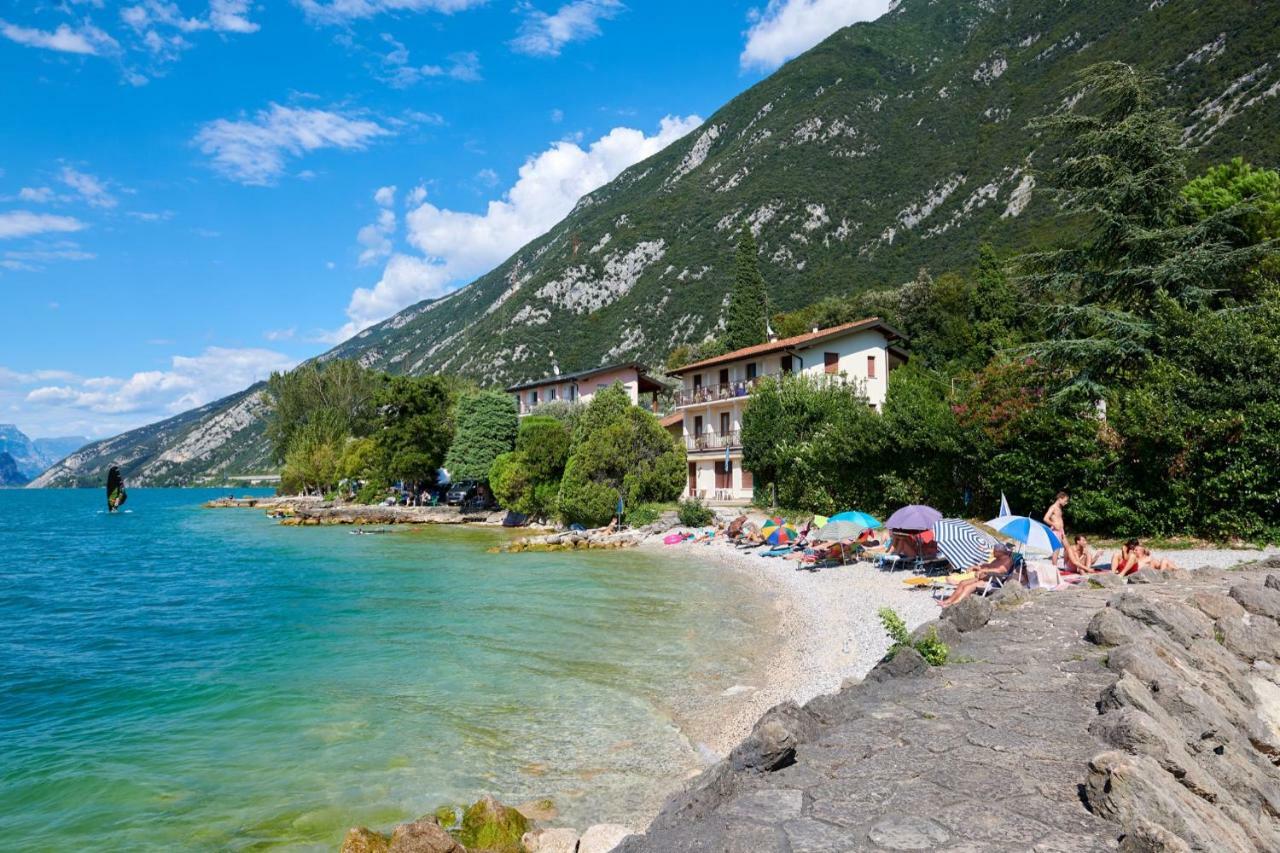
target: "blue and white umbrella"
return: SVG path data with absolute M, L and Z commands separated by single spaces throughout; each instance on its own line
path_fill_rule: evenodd
M 1029 550 L 1051 554 L 1063 546 L 1053 530 L 1043 523 L 1024 516 L 1003 516 L 988 521 L 987 525 L 999 533 L 1020 542 Z
M 934 524 L 932 529 L 939 549 L 957 571 L 963 571 L 990 561 L 995 543 L 992 538 L 966 521 L 958 519 L 942 519 Z

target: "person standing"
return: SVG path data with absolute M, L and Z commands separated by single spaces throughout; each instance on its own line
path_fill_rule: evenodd
M 1064 491 L 1060 491 L 1054 501 L 1046 512 L 1043 518 L 1044 523 L 1057 535 L 1060 545 L 1059 549 L 1054 551 L 1052 557 L 1055 564 L 1059 564 L 1062 553 L 1062 546 L 1066 541 L 1064 517 L 1063 510 L 1069 502 L 1069 495 Z

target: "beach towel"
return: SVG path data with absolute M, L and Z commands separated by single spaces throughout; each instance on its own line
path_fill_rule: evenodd
M 1053 589 L 1061 585 L 1062 581 L 1057 566 L 1050 561 L 1044 560 L 1032 560 L 1026 562 L 1024 569 L 1028 588 L 1033 589 Z

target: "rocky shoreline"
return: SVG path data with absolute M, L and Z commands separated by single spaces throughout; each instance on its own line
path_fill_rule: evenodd
M 1256 851 L 1280 849 L 1280 558 L 1273 556 L 1237 568 L 1141 574 L 1128 583 L 1107 574 L 1079 589 L 1056 592 L 1005 591 L 989 600 L 975 599 L 916 630 L 917 637 L 932 631 L 951 647 L 948 665 L 931 668 L 914 649 L 904 649 L 857 681 L 805 703 L 781 702 L 758 720 L 745 740 L 670 799 L 644 833 L 621 839 L 622 827 L 602 828 L 588 835 L 530 822 L 517 847 L 467 847 L 431 816 L 384 840 L 386 847 L 344 847 L 345 853 L 485 850 L 650 853 L 693 851 L 1005 850 Z M 434 847 L 410 839 L 434 837 Z
M 509 519 L 506 510 L 472 510 L 446 506 L 393 506 L 352 504 L 335 502 L 316 497 L 285 496 L 281 497 L 218 498 L 205 503 L 203 507 L 213 509 L 258 509 L 278 518 L 283 526 L 355 525 L 360 526 L 390 525 L 473 525 L 502 526 Z

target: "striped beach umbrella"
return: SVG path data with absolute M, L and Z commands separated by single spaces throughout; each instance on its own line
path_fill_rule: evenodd
M 1040 522 L 1024 516 L 1004 516 L 986 522 L 992 529 L 1021 543 L 1029 550 L 1044 553 L 1052 553 L 1062 547 L 1062 543 L 1052 529 Z
M 865 529 L 872 530 L 879 529 L 883 524 L 873 516 L 865 512 L 854 510 L 843 511 L 831 517 L 829 521 L 847 521 L 862 525 Z
M 792 543 L 798 535 L 794 527 L 787 524 L 783 519 L 774 517 L 767 520 L 761 528 L 761 534 L 767 543 L 773 545 L 782 545 Z
M 846 540 L 854 540 L 861 536 L 868 528 L 864 525 L 855 522 L 833 518 L 816 531 L 815 538 L 820 541 L 835 542 Z
M 991 538 L 966 521 L 958 519 L 942 519 L 935 523 L 932 529 L 939 549 L 955 569 L 961 571 L 991 561 L 994 542 Z

